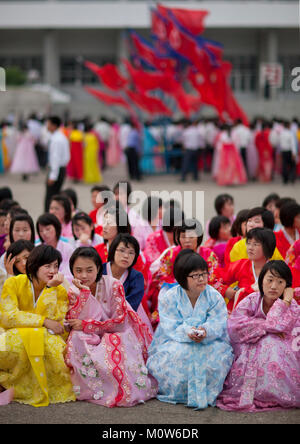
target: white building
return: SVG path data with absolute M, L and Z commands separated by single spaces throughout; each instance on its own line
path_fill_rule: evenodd
M 0 66 L 5 67 L 17 64 L 26 71 L 37 70 L 42 80 L 71 94 L 73 98 L 72 111 L 77 114 L 100 109 L 95 99 L 89 97 L 83 90 L 82 85 L 90 83 L 98 84 L 95 78 L 82 64 L 82 60 L 88 59 L 99 64 L 107 62 L 117 62 L 120 56 L 127 52 L 122 35 L 125 28 L 133 28 L 147 37 L 150 27 L 150 16 L 149 9 L 155 2 L 132 0 L 80 0 L 34 0 L 4 1 L 0 0 Z M 229 0 L 217 1 L 161 1 L 165 5 L 198 9 L 207 9 L 210 13 L 205 21 L 206 25 L 204 36 L 225 44 L 224 59 L 231 61 L 233 65 L 231 84 L 238 99 L 250 116 L 259 113 L 263 113 L 268 116 L 285 114 L 288 118 L 300 113 L 300 93 L 293 92 L 291 86 L 292 81 L 291 70 L 300 65 L 299 1 L 283 0 L 279 1 L 263 0 L 241 1 Z M 282 87 L 271 94 L 271 99 L 265 101 L 263 89 L 259 87 L 259 70 L 261 63 L 281 63 L 283 70 L 283 80 Z

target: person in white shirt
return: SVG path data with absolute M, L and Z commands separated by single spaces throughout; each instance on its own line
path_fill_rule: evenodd
M 200 138 L 196 120 L 191 123 L 187 123 L 183 131 L 182 135 L 182 139 L 184 151 L 181 178 L 182 182 L 186 180 L 186 175 L 190 170 L 192 171 L 194 180 L 197 181 L 198 179 L 198 162 L 199 148 Z
M 279 135 L 279 143 L 282 159 L 282 176 L 283 184 L 287 184 L 289 181 L 294 184 L 296 177 L 297 148 L 295 138 L 293 133 L 290 128 L 290 122 L 286 121 L 285 120 L 283 129 Z
M 247 155 L 247 151 L 251 141 L 251 132 L 249 128 L 245 125 L 243 124 L 241 119 L 238 119 L 232 132 L 232 138 L 241 155 L 247 174 L 248 174 Z
M 45 212 L 49 212 L 49 205 L 52 196 L 59 193 L 65 179 L 67 165 L 70 159 L 70 151 L 69 142 L 65 135 L 60 131 L 61 121 L 60 117 L 52 116 L 47 120 L 47 128 L 51 135 L 48 150 L 48 164 L 49 172 L 47 177 L 45 203 Z

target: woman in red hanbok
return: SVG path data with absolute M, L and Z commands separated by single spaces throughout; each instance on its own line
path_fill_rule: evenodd
M 75 127 L 70 133 L 69 139 L 70 141 L 70 159 L 69 163 L 67 167 L 67 176 L 73 179 L 78 182 L 82 180 L 83 176 L 83 156 L 84 134 Z
M 165 250 L 162 254 L 150 267 L 150 271 L 152 275 L 151 281 L 149 287 L 147 298 L 148 307 L 151 313 L 151 318 L 152 324 L 155 328 L 159 321 L 158 314 L 158 295 L 161 288 L 164 283 L 174 283 L 175 279 L 173 271 L 173 267 L 176 257 L 182 249 L 191 249 L 200 254 L 207 263 L 208 265 L 209 274 L 213 275 L 214 271 L 218 266 L 218 258 L 210 248 L 200 247 L 203 239 L 203 229 L 199 221 L 195 219 L 188 219 L 183 222 L 182 226 L 177 227 L 174 234 L 175 245 Z
M 247 218 L 249 210 L 241 210 L 237 215 L 235 220 L 232 225 L 231 229 L 231 233 L 232 237 L 227 242 L 224 254 L 224 261 L 225 265 L 227 265 L 231 262 L 230 259 L 230 253 L 233 247 L 237 242 L 246 237 L 246 230 Z
M 146 242 L 146 246 L 143 252 L 146 259 L 149 264 L 152 264 L 165 250 L 174 245 L 174 233 L 176 226 L 181 225 L 184 216 L 182 211 L 178 208 L 174 207 L 168 207 L 165 211 L 163 216 L 162 225 L 162 229 L 154 232 L 149 235 Z
M 219 134 L 216 145 L 216 155 L 217 157 L 214 163 L 214 173 L 216 181 L 219 186 L 233 185 L 239 185 L 247 183 L 247 176 L 243 162 L 240 154 L 237 148 L 233 142 L 230 136 L 229 131 L 227 126 L 224 126 L 223 131 Z
M 276 245 L 276 241 L 274 233 L 270 229 L 260 228 L 254 228 L 247 233 L 246 241 L 247 247 L 248 259 L 242 259 L 229 264 L 224 268 L 219 268 L 215 270 L 211 285 L 220 292 L 225 299 L 227 306 L 228 312 L 231 313 L 239 303 L 248 295 L 257 290 L 257 283 L 259 274 L 264 265 L 273 255 Z M 231 285 L 235 285 L 234 289 Z
M 273 166 L 273 148 L 269 141 L 270 129 L 268 123 L 263 123 L 262 130 L 257 132 L 255 139 L 255 143 L 259 156 L 259 160 L 258 177 L 260 182 L 269 182 L 272 180 Z
M 291 246 L 287 253 L 285 261 L 290 268 L 292 272 L 293 278 L 293 282 L 292 287 L 295 288 L 300 288 L 300 239 L 299 239 Z M 296 301 L 297 299 L 298 304 L 300 304 L 300 290 L 298 295 L 298 292 L 295 296 Z
M 286 255 L 290 247 L 299 239 L 300 235 L 300 205 L 295 202 L 290 202 L 282 206 L 280 210 L 280 220 L 283 226 L 283 228 L 275 233 L 276 239 L 277 247 L 283 258 L 286 258 Z
M 217 255 L 220 267 L 224 267 L 224 258 L 226 246 L 228 242 L 231 237 L 231 222 L 227 217 L 223 216 L 216 216 L 211 219 L 209 226 L 209 239 L 205 242 L 204 247 L 211 248 L 213 252 Z

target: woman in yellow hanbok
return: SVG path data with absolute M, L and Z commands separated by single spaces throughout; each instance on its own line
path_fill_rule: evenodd
M 0 387 L 14 390 L 14 401 L 35 406 L 46 406 L 52 403 L 75 401 L 69 371 L 64 362 L 64 355 L 66 334 L 64 328 L 64 321 L 68 306 L 67 292 L 62 285 L 63 277 L 58 271 L 61 260 L 61 254 L 51 246 L 40 245 L 31 252 L 27 260 L 26 273 L 7 279 L 4 284 L 0 302 L 0 325 L 6 330 L 1 334 L 0 349 Z
M 86 132 L 84 136 L 84 145 L 83 168 L 84 170 L 83 175 L 83 179 L 85 183 L 98 183 L 102 182 L 102 178 L 100 170 L 99 161 L 99 152 L 100 146 L 98 138 L 92 130 L 92 126 L 90 125 L 86 127 Z

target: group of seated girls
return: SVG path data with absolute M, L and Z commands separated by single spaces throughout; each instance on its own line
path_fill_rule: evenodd
M 68 194 L 53 196 L 49 211 L 36 220 L 37 240 L 32 217 L 13 201 L 0 203 L 5 214 L 4 227 L 7 234 L 1 259 L 0 336 L 0 406 L 14 401 L 38 407 L 78 400 L 83 400 L 107 407 L 135 405 L 156 397 L 161 401 L 184 404 L 199 410 L 214 405 L 222 409 L 249 412 L 300 407 L 300 323 L 299 288 L 300 262 L 299 227 L 300 208 L 296 202 L 288 199 L 280 206 L 278 231 L 274 232 L 275 216 L 266 206 L 241 211 L 234 219 L 232 196 L 217 196 L 233 214 L 219 214 L 208 223 L 209 238 L 203 247 L 203 228 L 198 220 L 186 218 L 176 201 L 164 204 L 156 199 L 151 218 L 145 210 L 147 239 L 141 242 L 138 237 L 143 235 L 141 216 L 131 214 L 118 183 L 114 193 L 120 204 L 109 206 L 102 204 L 90 215 L 71 207 Z M 290 243 L 283 261 L 283 237 Z M 151 208 L 151 199 L 147 199 L 143 209 Z M 278 209 L 279 197 L 274 197 Z M 65 217 L 67 212 L 70 217 L 69 223 Z M 235 261 L 232 254 L 239 255 Z

